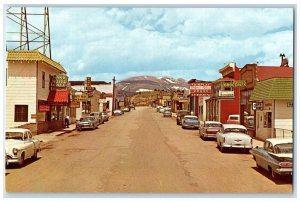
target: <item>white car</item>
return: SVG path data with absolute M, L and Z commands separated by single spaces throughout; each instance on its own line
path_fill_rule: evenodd
M 34 139 L 30 130 L 26 129 L 19 128 L 16 128 L 12 129 L 7 129 L 6 131 L 5 150 L 7 154 L 7 162 L 8 164 L 12 164 L 16 163 L 20 166 L 23 166 L 26 159 L 33 158 L 37 159 L 37 154 L 40 150 L 41 152 L 40 144 L 40 140 Z
M 252 142 L 252 138 L 248 135 L 247 134 L 247 130 L 245 126 L 237 124 L 223 124 L 220 131 L 217 133 L 216 137 L 217 141 L 217 145 L 222 153 L 225 149 L 234 148 L 243 149 L 247 151 L 249 154 L 249 152 L 253 147 Z

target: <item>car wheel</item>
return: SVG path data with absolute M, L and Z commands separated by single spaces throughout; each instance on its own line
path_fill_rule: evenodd
M 220 152 L 225 153 L 225 149 L 220 143 L 219 150 L 220 148 Z
M 269 168 L 269 170 L 270 174 L 273 179 L 277 179 L 278 178 L 278 174 L 271 168 Z
M 36 160 L 37 158 L 37 149 L 36 151 L 35 149 L 34 154 L 32 157 L 33 160 Z
M 25 155 L 23 152 L 21 155 L 21 158 L 18 164 L 20 168 L 21 167 L 24 165 L 25 159 Z

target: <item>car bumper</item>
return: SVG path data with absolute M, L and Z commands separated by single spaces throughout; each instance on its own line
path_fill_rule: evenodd
M 83 125 L 81 126 L 76 126 L 76 129 L 92 129 L 93 127 L 94 126 L 87 125 Z
M 204 133 L 203 136 L 206 138 L 216 138 L 216 134 L 208 134 Z
M 245 145 L 231 144 L 223 144 L 222 146 L 227 148 L 231 148 L 246 149 L 251 149 L 254 147 L 251 145 Z
M 183 124 L 182 127 L 186 128 L 195 129 L 199 129 L 199 126 L 195 125 L 187 125 Z
M 292 175 L 293 171 L 292 172 L 292 168 L 279 168 L 275 169 L 275 172 L 280 175 L 283 175 L 288 176 Z
M 15 164 L 21 162 L 21 158 L 17 157 L 13 157 L 9 156 L 7 158 L 7 165 L 11 164 Z

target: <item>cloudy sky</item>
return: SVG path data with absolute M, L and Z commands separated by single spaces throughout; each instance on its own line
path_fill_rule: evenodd
M 284 53 L 289 59 L 290 66 L 293 66 L 293 8 L 139 8 L 121 7 L 117 8 L 89 7 L 76 7 L 49 7 L 51 37 L 52 59 L 62 64 L 67 71 L 70 80 L 83 80 L 87 75 L 92 76 L 92 80 L 111 81 L 112 77 L 116 76 L 117 81 L 133 76 L 140 75 L 167 76 L 189 80 L 193 78 L 205 80 L 214 80 L 220 77 L 218 70 L 227 63 L 232 61 L 236 62 L 237 66 L 242 67 L 246 64 L 257 62 L 261 65 L 280 65 L 279 53 Z

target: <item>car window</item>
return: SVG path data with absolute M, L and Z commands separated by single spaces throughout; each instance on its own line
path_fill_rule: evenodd
M 232 116 L 233 117 L 229 117 L 230 120 L 238 120 L 238 117 Z
M 292 153 L 293 151 L 293 144 L 291 143 L 285 143 L 281 144 L 278 144 L 274 146 L 274 153 L 280 154 L 281 153 Z
M 23 138 L 23 133 L 21 132 L 6 132 L 6 139 L 11 139 L 22 140 Z
M 28 140 L 28 132 L 25 132 L 24 135 L 24 140 Z
M 207 123 L 206 122 L 205 127 L 221 127 L 222 125 L 221 124 L 213 123 Z
M 236 133 L 244 133 L 248 132 L 244 129 L 240 128 L 226 128 L 224 132 L 227 133 L 231 133 L 229 132 Z

